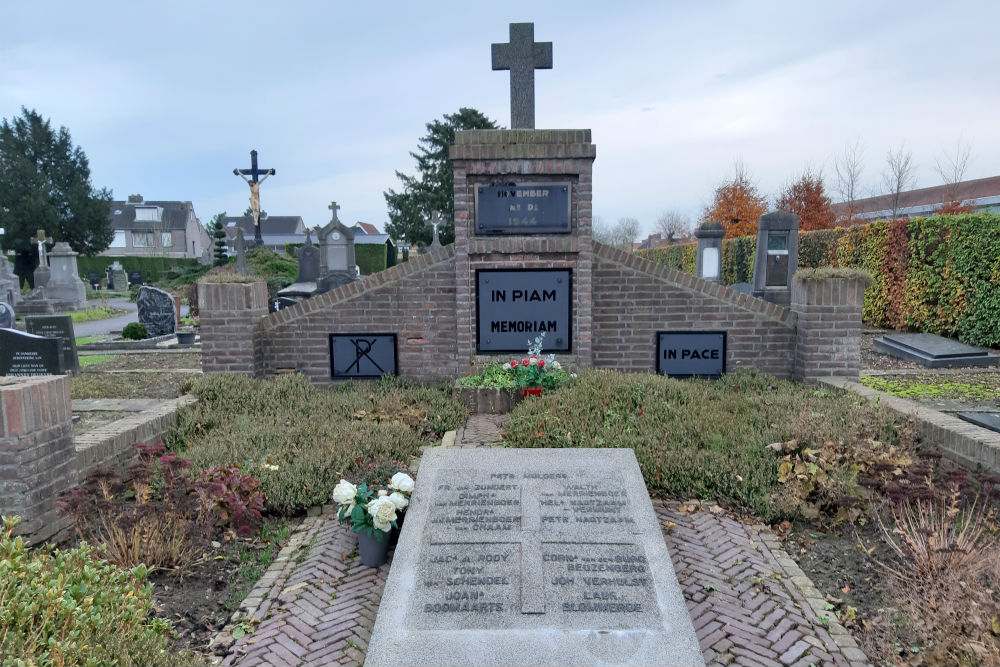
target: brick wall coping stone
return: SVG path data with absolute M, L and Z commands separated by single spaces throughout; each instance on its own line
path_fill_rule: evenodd
M 901 415 L 914 418 L 921 436 L 939 449 L 945 457 L 972 471 L 982 468 L 994 473 L 1000 473 L 1000 434 L 972 424 L 949 414 L 938 411 L 915 402 L 867 387 L 859 383 L 841 378 L 821 378 L 819 383 L 855 393 L 882 404 Z
M 653 276 L 683 289 L 692 290 L 723 301 L 743 310 L 787 326 L 795 326 L 798 317 L 790 308 L 770 303 L 743 293 L 726 286 L 711 282 L 610 246 L 594 242 L 594 256 Z
M 264 328 L 270 328 L 299 320 L 318 310 L 331 308 L 339 303 L 348 301 L 385 286 L 401 282 L 406 277 L 431 267 L 451 260 L 455 254 L 454 243 L 420 255 L 413 256 L 407 261 L 322 294 L 304 300 L 297 304 L 268 315 L 262 320 Z

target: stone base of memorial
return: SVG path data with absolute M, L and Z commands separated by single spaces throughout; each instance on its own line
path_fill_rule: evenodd
M 633 452 L 619 449 L 433 449 L 422 456 L 418 480 L 382 598 L 365 661 L 366 667 L 420 665 L 637 665 L 696 666 L 705 664 L 668 552 Z
M 454 386 L 453 391 L 453 397 L 463 405 L 473 414 L 505 414 L 511 411 L 516 404 L 522 399 L 522 392 L 518 389 L 491 387 L 476 387 Z

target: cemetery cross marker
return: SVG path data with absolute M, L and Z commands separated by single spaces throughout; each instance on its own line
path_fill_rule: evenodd
M 250 201 L 255 228 L 255 234 L 254 241 L 257 246 L 263 245 L 263 242 L 259 223 L 260 217 L 259 186 L 268 176 L 277 174 L 274 168 L 263 170 L 259 169 L 257 163 L 257 150 L 251 150 L 251 169 L 234 169 L 233 173 L 244 179 L 248 184 L 251 190 Z M 251 179 L 246 178 L 247 174 L 251 176 Z M 263 178 L 257 178 L 263 174 Z
M 429 220 L 425 222 L 425 226 L 429 226 L 433 228 L 433 232 L 432 241 L 429 248 L 433 249 L 441 247 L 439 236 L 439 228 L 444 222 L 442 214 L 438 211 L 433 211 Z
M 511 23 L 509 27 L 510 43 L 492 43 L 492 70 L 510 70 L 511 129 L 535 129 L 534 96 L 534 69 L 552 69 L 552 42 L 539 43 L 534 41 L 534 23 Z

